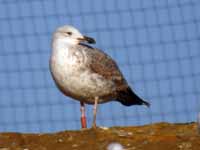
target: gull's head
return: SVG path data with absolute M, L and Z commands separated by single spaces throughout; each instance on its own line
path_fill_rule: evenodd
M 82 35 L 75 27 L 68 25 L 64 25 L 66 26 L 62 26 L 58 28 L 57 28 L 53 35 L 53 38 L 56 39 L 61 39 L 65 42 L 69 44 L 76 44 L 84 42 L 92 44 L 96 42 L 95 41 L 93 38 L 86 36 Z

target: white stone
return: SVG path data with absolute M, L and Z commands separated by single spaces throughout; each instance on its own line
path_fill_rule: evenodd
M 119 143 L 115 143 L 117 142 L 113 143 L 112 143 L 108 145 L 107 150 L 124 150 L 123 146 Z

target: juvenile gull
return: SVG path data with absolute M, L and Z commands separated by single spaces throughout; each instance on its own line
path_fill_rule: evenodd
M 50 61 L 50 67 L 51 73 L 55 82 L 57 86 L 65 95 L 73 98 L 76 100 L 80 101 L 81 107 L 81 120 L 82 128 L 86 128 L 86 123 L 85 108 L 84 104 L 94 104 L 93 113 L 93 127 L 96 127 L 96 120 L 97 104 L 112 101 L 117 101 L 121 103 L 126 106 L 137 105 L 144 105 L 149 106 L 150 104 L 140 98 L 132 91 L 130 87 L 127 83 L 114 60 L 109 56 L 99 49 L 92 47 L 86 44 L 95 44 L 95 39 L 82 35 L 76 28 L 66 25 L 61 27 L 57 28 L 53 35 L 52 46 L 52 51 Z

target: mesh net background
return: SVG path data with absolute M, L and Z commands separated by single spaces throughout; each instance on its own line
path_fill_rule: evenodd
M 0 131 L 41 132 L 50 132 L 68 129 L 80 129 L 80 106 L 78 101 L 74 101 L 60 93 L 56 87 L 51 77 L 49 70 L 49 58 L 51 50 L 51 36 L 57 27 L 66 24 L 70 24 L 76 27 L 83 33 L 96 39 L 97 43 L 95 46 L 102 49 L 115 59 L 124 75 L 130 85 L 139 96 L 151 103 L 150 109 L 140 106 L 125 107 L 118 103 L 114 102 L 104 104 L 99 106 L 97 117 L 97 124 L 103 126 L 121 126 L 140 125 L 163 121 L 170 122 L 188 122 L 196 120 L 197 114 L 200 109 L 200 41 L 200 0 L 194 0 L 103 0 L 99 1 L 89 0 L 82 1 L 78 0 L 69 1 L 65 0 L 34 0 L 30 1 L 22 0 L 0 0 Z M 87 106 L 88 125 L 92 123 L 92 106 Z

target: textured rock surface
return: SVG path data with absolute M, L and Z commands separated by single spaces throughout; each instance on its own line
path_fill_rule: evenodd
M 91 129 L 78 131 L 65 131 L 56 133 L 46 134 L 32 134 L 10 133 L 0 133 L 0 150 L 63 150 L 101 150 L 105 149 L 110 143 L 115 142 L 119 143 L 127 150 L 190 150 L 200 150 L 200 136 L 197 131 L 197 127 L 195 123 L 185 124 L 177 124 L 159 123 L 155 124 L 137 127 L 121 127 L 103 128 L 99 128 L 95 130 Z

